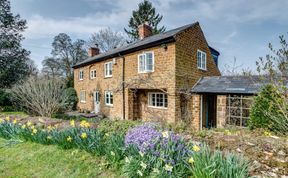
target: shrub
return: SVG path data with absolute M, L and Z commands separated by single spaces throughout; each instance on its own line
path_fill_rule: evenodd
M 137 121 L 127 120 L 116 120 L 104 119 L 100 121 L 98 127 L 97 127 L 99 131 L 110 134 L 114 133 L 118 133 L 122 135 L 126 134 L 126 133 L 128 130 L 129 129 L 136 126 L 140 124 L 142 122 Z
M 254 98 L 254 103 L 251 110 L 250 118 L 248 123 L 250 128 L 252 129 L 257 128 L 261 128 L 268 129 L 274 132 L 282 134 L 287 134 L 288 126 L 288 100 L 284 93 L 279 92 L 279 89 L 272 85 L 267 85 L 267 86 L 263 88 L 261 92 L 256 96 Z
M 65 95 L 63 95 L 64 87 L 64 82 L 60 79 L 49 79 L 41 77 L 40 78 L 36 77 L 32 77 L 28 79 L 19 83 L 12 88 L 12 92 L 13 98 L 17 104 L 23 106 L 25 110 L 32 114 L 49 117 L 54 113 L 61 109 L 66 108 L 67 106 L 68 97 Z
M 77 98 L 77 94 L 74 88 L 68 88 L 64 90 L 63 95 L 64 95 L 63 98 L 67 98 L 66 103 L 66 108 L 69 110 L 76 110 L 77 103 L 78 99 Z

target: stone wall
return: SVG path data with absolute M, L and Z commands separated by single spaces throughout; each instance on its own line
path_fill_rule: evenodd
M 216 117 L 217 121 L 217 126 L 215 127 L 219 128 L 223 128 L 225 126 L 226 120 L 226 110 L 227 96 L 225 95 L 217 95 L 217 113 Z

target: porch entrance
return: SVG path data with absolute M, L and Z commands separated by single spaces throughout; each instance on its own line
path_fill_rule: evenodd
M 216 122 L 217 104 L 217 95 L 209 94 L 204 94 L 206 95 L 202 95 L 202 127 L 205 128 L 215 128 L 216 126 Z

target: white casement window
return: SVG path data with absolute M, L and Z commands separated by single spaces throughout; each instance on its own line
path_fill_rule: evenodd
M 80 93 L 80 101 L 81 103 L 85 103 L 86 101 L 86 91 L 85 90 L 81 90 Z
M 105 104 L 109 106 L 113 106 L 113 92 L 109 91 L 105 91 Z
M 105 77 L 112 77 L 112 62 L 109 62 L 104 64 L 105 66 L 104 67 L 105 69 L 104 73 L 105 71 Z
M 159 92 L 155 92 L 157 93 L 149 93 L 148 96 L 148 106 L 151 107 L 162 108 L 166 108 L 168 107 L 168 103 L 167 94 L 165 93 Z
M 90 73 L 90 79 L 92 79 L 96 78 L 96 70 L 91 70 Z
M 79 80 L 83 80 L 84 78 L 84 72 L 81 68 L 81 70 L 79 70 Z
M 197 65 L 199 69 L 205 70 L 207 69 L 206 66 L 206 62 L 207 60 L 206 61 L 207 56 L 206 58 L 206 53 L 200 50 L 197 50 Z
M 153 72 L 154 70 L 154 53 L 152 52 L 145 52 L 142 54 L 138 55 L 138 73 L 144 73 Z

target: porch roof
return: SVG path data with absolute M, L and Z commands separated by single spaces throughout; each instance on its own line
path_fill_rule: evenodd
M 261 88 L 269 83 L 269 81 L 262 76 L 213 76 L 209 77 L 202 77 L 195 85 L 190 92 L 195 93 L 206 93 L 225 94 L 236 94 L 253 95 L 258 93 L 261 89 Z

